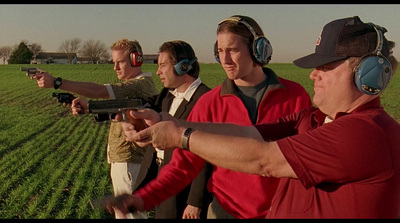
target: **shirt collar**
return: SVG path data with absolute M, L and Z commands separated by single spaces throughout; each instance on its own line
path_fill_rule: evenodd
M 273 70 L 269 68 L 265 67 L 262 68 L 264 73 L 267 77 L 268 87 L 267 91 L 268 91 L 279 88 L 284 88 L 284 86 L 280 83 L 279 78 Z M 220 95 L 228 94 L 237 95 L 238 95 L 238 90 L 236 85 L 232 79 L 226 78 L 222 84 L 221 85 L 221 90 Z
M 372 109 L 383 108 L 381 107 L 380 98 L 378 97 L 362 105 L 355 109 L 352 113 L 356 113 L 359 113 L 369 109 Z M 318 108 L 317 110 L 313 112 L 312 117 L 313 115 L 312 119 L 317 123 L 314 123 L 319 125 L 317 126 L 324 124 L 325 120 L 325 119 L 327 115 L 323 113 Z M 337 119 L 341 117 L 346 115 L 351 114 L 351 113 L 342 112 L 338 112 L 335 119 Z
M 134 79 L 138 79 L 142 77 L 151 77 L 152 75 L 152 73 L 151 72 L 147 72 L 145 73 L 141 73 L 134 78 Z
M 199 85 L 201 84 L 201 80 L 199 76 L 189 87 L 183 94 L 184 99 L 188 101 L 190 101 L 191 98 L 194 93 Z M 170 90 L 168 91 L 176 97 L 179 95 L 177 94 L 181 94 L 183 93 L 178 93 L 177 89 L 173 89 L 175 90 Z

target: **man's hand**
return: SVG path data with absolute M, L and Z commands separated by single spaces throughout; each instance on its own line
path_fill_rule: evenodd
M 41 71 L 40 73 L 32 77 L 32 79 L 36 79 L 38 87 L 47 88 L 53 88 L 54 86 L 54 82 L 55 78 L 52 75 L 45 71 Z
M 136 124 L 141 122 L 138 120 L 143 120 L 147 126 L 151 126 L 158 122 L 162 120 L 162 115 L 153 110 L 149 109 L 136 109 L 134 110 L 127 110 L 126 113 L 126 117 L 128 118 L 129 122 L 124 122 L 122 123 L 122 127 L 126 136 L 126 141 L 128 141 L 133 142 L 135 138 L 132 138 L 133 135 L 143 129 L 142 126 L 139 126 Z M 142 144 L 146 143 L 147 145 L 151 143 L 144 139 L 140 139 Z M 118 114 L 115 119 L 117 120 L 121 120 L 121 118 L 119 114 Z
M 126 136 L 126 141 L 134 142 L 140 146 L 143 147 L 150 145 L 156 148 L 165 149 L 174 149 L 181 146 L 181 139 L 185 128 L 180 126 L 177 120 L 172 117 L 172 116 L 165 112 L 158 113 L 153 110 L 149 109 L 142 109 L 138 110 L 130 110 L 127 114 L 128 119 L 131 120 L 130 123 L 122 123 L 122 127 Z M 143 130 L 138 130 L 132 122 L 133 119 L 144 119 L 145 122 L 149 127 Z
M 200 219 L 200 215 L 201 209 L 197 207 L 191 205 L 187 205 L 187 206 L 184 211 L 183 214 L 182 219 Z
M 89 113 L 88 104 L 86 100 L 81 98 L 74 98 L 76 99 L 72 100 L 70 108 L 71 111 L 74 116 L 77 116 L 81 114 L 87 114 Z
M 95 201 L 95 205 L 96 204 L 107 210 L 111 215 L 114 211 L 118 216 L 126 216 L 126 214 L 131 213 L 135 211 L 144 211 L 144 205 L 143 198 L 142 200 L 139 196 L 128 194 L 123 194 L 115 197 L 111 196 L 108 196 L 104 198 L 99 201 Z

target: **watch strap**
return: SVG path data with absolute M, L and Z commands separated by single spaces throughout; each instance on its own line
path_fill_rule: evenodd
M 61 86 L 62 82 L 62 78 L 59 77 L 55 79 L 54 82 L 54 89 L 57 89 Z
M 185 150 L 189 151 L 189 140 L 191 133 L 195 131 L 195 129 L 191 128 L 187 128 L 184 133 L 182 137 L 182 148 Z

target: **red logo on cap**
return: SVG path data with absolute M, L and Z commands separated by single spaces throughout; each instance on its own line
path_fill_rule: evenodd
M 319 38 L 317 40 L 316 45 L 318 46 L 320 43 L 321 39 L 320 35 Z
M 316 44 L 318 47 L 321 41 L 321 35 L 323 30 L 321 30 L 320 34 L 316 42 Z

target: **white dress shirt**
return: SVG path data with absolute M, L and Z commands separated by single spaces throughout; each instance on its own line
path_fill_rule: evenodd
M 174 115 L 177 109 L 183 100 L 189 101 L 196 90 L 201 83 L 201 79 L 199 78 L 197 78 L 189 87 L 185 92 L 180 93 L 176 90 L 178 89 L 170 90 L 170 93 L 174 95 L 176 97 L 174 98 L 169 111 L 169 114 Z M 155 148 L 157 152 L 157 157 L 161 159 L 164 159 L 164 151 L 157 148 Z

